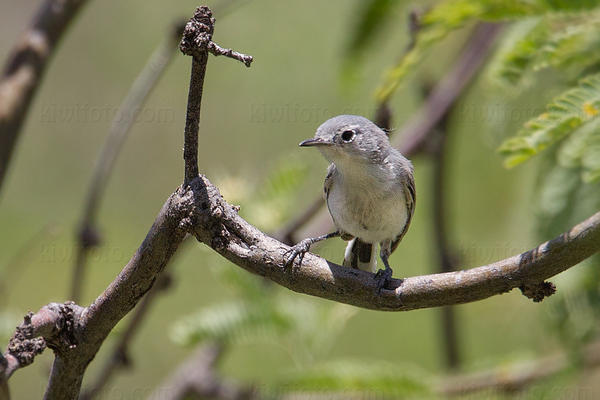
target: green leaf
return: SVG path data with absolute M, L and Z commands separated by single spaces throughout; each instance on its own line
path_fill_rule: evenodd
M 389 99 L 405 78 L 423 58 L 424 54 L 434 45 L 454 30 L 460 28 L 473 21 L 489 21 L 516 20 L 528 17 L 556 14 L 570 14 L 592 9 L 600 5 L 600 0 L 580 0 L 576 1 L 546 0 L 447 0 L 439 3 L 422 17 L 419 30 L 414 47 L 402 57 L 398 63 L 391 70 L 387 72 L 382 83 L 376 92 L 376 97 L 379 102 L 383 102 Z
M 530 68 L 539 56 L 539 49 L 548 39 L 550 33 L 547 21 L 544 19 L 535 18 L 526 20 L 521 23 L 515 25 L 513 29 L 503 42 L 504 46 L 499 50 L 493 62 L 491 69 L 494 76 L 499 79 L 510 84 L 514 85 L 520 82 L 527 69 Z
M 589 56 L 597 53 L 600 49 L 600 16 L 597 12 L 593 12 L 586 15 L 567 21 L 568 26 L 564 27 L 555 27 L 544 46 L 540 46 L 539 56 L 533 68 L 537 70 L 549 67 L 560 68 L 575 66 L 578 71 L 582 70 L 598 62 L 598 58 Z
M 594 119 L 600 111 L 600 74 L 595 74 L 580 81 L 578 86 L 565 92 L 548 105 L 546 112 L 527 122 L 515 137 L 510 138 L 501 145 L 499 151 L 505 158 L 505 166 L 512 167 L 527 160 L 551 145 L 557 142 L 573 132 L 582 125 Z
M 584 125 L 573 134 L 569 136 L 559 150 L 557 155 L 559 164 L 567 168 L 581 168 L 581 173 L 583 181 L 588 183 L 600 181 L 600 119 L 595 119 L 589 123 Z

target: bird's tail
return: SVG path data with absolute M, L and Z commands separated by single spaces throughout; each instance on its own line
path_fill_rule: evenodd
M 375 244 L 366 243 L 357 238 L 353 238 L 348 244 L 346 248 L 343 265 L 349 267 L 371 272 L 375 272 L 377 267 L 376 246 Z

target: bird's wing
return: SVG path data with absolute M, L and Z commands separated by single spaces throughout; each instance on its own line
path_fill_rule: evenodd
M 329 213 L 335 225 L 340 232 L 340 235 L 343 240 L 350 240 L 355 237 L 341 230 L 336 222 L 333 218 L 333 214 L 329 208 L 329 204 L 328 199 L 330 191 L 334 181 L 334 177 L 337 173 L 336 167 L 334 163 L 331 163 L 328 168 L 328 171 L 324 183 L 324 198 L 325 198 Z
M 337 171 L 334 163 L 331 163 L 328 168 L 326 177 L 324 183 L 324 196 L 325 200 L 328 200 L 329 192 L 331 187 L 333 183 L 333 178 Z
M 395 250 L 402 239 L 408 230 L 413 216 L 416 202 L 416 195 L 414 178 L 411 170 L 405 176 L 404 192 L 406 201 L 407 213 L 407 219 L 404 227 L 401 232 L 393 241 L 391 245 L 391 253 Z

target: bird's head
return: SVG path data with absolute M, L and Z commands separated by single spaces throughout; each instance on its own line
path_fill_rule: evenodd
M 338 163 L 350 160 L 360 160 L 369 161 L 381 157 L 382 150 L 386 150 L 390 146 L 387 134 L 371 121 L 361 116 L 351 115 L 341 115 L 332 118 L 323 123 L 317 130 L 313 138 L 302 141 L 299 145 L 302 147 L 317 147 L 325 157 L 331 162 Z

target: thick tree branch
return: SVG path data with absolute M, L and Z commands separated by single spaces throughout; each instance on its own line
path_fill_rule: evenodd
M 80 300 L 88 253 L 101 242 L 101 237 L 96 224 L 96 219 L 101 200 L 109 177 L 112 171 L 119 153 L 135 121 L 148 97 L 172 59 L 183 31 L 183 23 L 177 23 L 170 30 L 167 39 L 156 49 L 147 63 L 134 82 L 127 95 L 121 104 L 112 122 L 108 136 L 95 167 L 88 192 L 84 209 L 79 225 L 77 236 L 78 246 L 73 271 L 70 294 L 70 299 L 76 302 Z
M 74 327 L 72 321 L 82 313 L 82 308 L 70 302 L 64 304 L 52 303 L 42 307 L 36 314 L 30 313 L 25 316 L 23 323 L 18 326 L 15 333 L 9 342 L 4 358 L 6 362 L 3 371 L 3 375 L 0 380 L 8 380 L 15 371 L 32 363 L 36 355 L 40 354 L 46 347 L 55 348 L 62 346 L 69 347 L 74 344 Z
M 119 320 L 123 318 L 150 289 L 183 239 L 189 222 L 190 215 L 191 199 L 188 192 L 178 189 L 167 201 L 145 239 L 133 257 L 107 289 L 88 307 L 83 309 L 71 302 L 63 304 L 51 304 L 41 309 L 38 313 L 26 318 L 25 322 L 12 339 L 5 355 L 8 365 L 3 374 L 6 380 L 16 369 L 27 365 L 33 360 L 33 356 L 43 350 L 45 342 L 54 352 L 55 358 L 45 395 L 45 399 L 77 399 L 83 375 L 88 364 L 94 357 L 104 340 Z M 43 337 L 42 342 L 35 342 L 37 337 Z
M 537 287 L 545 280 L 571 267 L 600 250 L 600 212 L 589 218 L 558 237 L 524 253 L 487 265 L 467 270 L 391 280 L 391 285 L 377 294 L 377 282 L 373 274 L 340 266 L 308 252 L 301 267 L 284 268 L 284 252 L 290 248 L 263 233 L 240 217 L 235 208 L 224 201 L 216 188 L 204 177 L 199 177 L 191 186 L 195 198 L 197 215 L 193 227 L 196 237 L 236 264 L 252 272 L 270 279 L 292 290 L 369 309 L 400 311 L 470 302 L 507 292 L 514 288 Z
M 102 294 L 73 321 L 75 345 L 54 347 L 55 359 L 45 396 L 48 399 L 77 399 L 79 392 L 82 378 L 86 368 L 111 330 L 139 301 L 150 289 L 185 236 L 185 224 L 190 213 L 185 204 L 189 203 L 183 190 L 179 189 L 166 202 L 142 244 L 121 272 Z
M 39 86 L 48 62 L 65 30 L 87 0 L 45 0 L 33 20 L 31 24 L 13 50 L 6 63 L 0 81 L 0 190 L 4 181 L 10 160 L 23 122 L 36 91 Z
M 131 365 L 129 353 L 129 348 L 134 337 L 139 330 L 151 306 L 159 293 L 167 289 L 171 284 L 171 277 L 165 272 L 159 276 L 155 284 L 142 299 L 137 306 L 131 316 L 127 326 L 124 330 L 107 361 L 104 365 L 95 381 L 90 386 L 79 398 L 79 400 L 90 400 L 98 396 L 101 392 L 111 381 L 115 373 L 121 368 L 125 368 Z

